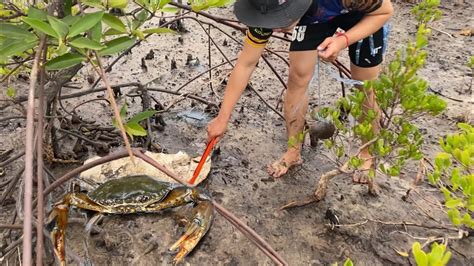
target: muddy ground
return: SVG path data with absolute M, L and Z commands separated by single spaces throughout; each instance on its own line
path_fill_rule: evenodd
M 246 91 L 237 106 L 225 137 L 220 144 L 220 154 L 215 157 L 208 180 L 203 184 L 214 198 L 250 226 L 274 247 L 290 265 L 327 265 L 350 258 L 358 265 L 409 265 L 415 262 L 399 254 L 408 251 L 415 240 L 423 243 L 430 237 L 449 237 L 449 249 L 453 254 L 450 265 L 474 265 L 474 242 L 472 236 L 456 241 L 457 231 L 438 228 L 451 227 L 446 214 L 440 206 L 441 195 L 425 180 L 405 197 L 418 170 L 411 166 L 398 178 L 388 178 L 380 175 L 377 181 L 381 188 L 380 197 L 368 196 L 366 186 L 353 184 L 349 176 L 339 175 L 331 183 L 325 200 L 309 206 L 283 211 L 278 209 L 286 202 L 312 194 L 319 175 L 335 167 L 321 149 L 312 149 L 307 142 L 303 151 L 304 165 L 293 169 L 284 178 L 273 180 L 266 174 L 266 164 L 278 158 L 286 146 L 284 121 L 272 111 L 252 92 Z M 457 5 L 451 1 L 442 1 L 443 18 L 432 24 L 433 34 L 426 66 L 421 72 L 433 89 L 462 102 L 446 99 L 449 108 L 441 116 L 421 118 L 418 125 L 426 132 L 426 155 L 431 157 L 439 150 L 436 145 L 439 137 L 454 131 L 456 121 L 472 119 L 472 74 L 467 65 L 468 58 L 474 53 L 474 37 L 460 34 L 463 29 L 474 29 L 474 4 L 470 1 Z M 71 217 L 81 218 L 69 226 L 67 244 L 83 261 L 98 265 L 165 265 L 171 263 L 172 256 L 166 252 L 180 232 L 174 220 L 174 212 L 167 212 L 162 215 L 133 215 L 105 217 L 98 227 L 99 231 L 86 235 L 80 212 L 72 211 Z M 189 32 L 177 35 L 153 36 L 119 61 L 110 74 L 111 83 L 141 82 L 153 88 L 175 90 L 208 67 L 207 37 L 197 23 L 187 19 L 183 24 Z M 242 234 L 221 216 L 216 214 L 212 227 L 195 251 L 185 259 L 185 264 L 198 265 L 272 265 L 271 261 Z M 205 127 L 207 120 L 186 119 L 182 112 L 191 111 L 203 112 L 207 106 L 198 102 L 150 90 L 150 94 L 166 106 L 177 102 L 164 116 L 166 124 L 164 131 L 153 131 L 154 143 L 172 154 L 183 150 L 194 157 L 204 150 L 206 136 Z M 416 30 L 415 22 L 410 13 L 412 4 L 396 2 L 387 61 L 393 58 L 394 52 L 413 36 Z M 206 74 L 181 90 L 193 93 L 217 104 L 223 95 L 223 82 L 231 67 L 227 65 L 213 72 L 211 79 Z M 262 60 L 252 78 L 252 84 L 270 105 L 276 106 L 283 87 Z M 0 150 L 14 149 L 14 154 L 22 152 L 25 130 L 25 120 L 18 119 L 0 123 Z M 84 104 L 76 110 L 83 119 L 110 126 L 111 111 L 103 101 Z M 321 93 L 323 106 L 334 103 L 341 90 L 339 83 L 329 76 L 335 69 L 329 65 L 322 65 Z M 211 35 L 230 59 L 235 58 L 240 48 L 239 44 L 213 29 Z M 18 189 L 0 205 L 0 223 L 12 223 L 18 197 Z M 80 103 L 105 95 L 101 92 L 63 101 L 64 108 L 70 110 Z M 0 252 L 20 235 L 19 231 L 2 231 L 0 235 Z M 17 174 L 23 163 L 21 159 L 5 167 L 5 175 L 0 178 L 0 184 Z M 331 229 L 325 216 L 327 208 L 333 209 L 344 226 Z M 71 154 L 77 138 L 67 136 L 59 144 L 62 154 Z M 84 90 L 91 86 L 84 80 L 92 70 L 83 69 L 72 83 Z M 79 165 L 57 163 L 50 166 L 57 177 Z M 0 265 L 19 265 L 19 252 L 5 257 L 0 253 Z M 287 72 L 285 64 L 274 56 L 268 56 L 270 61 L 286 80 Z M 126 97 L 131 113 L 141 110 L 140 98 Z M 276 51 L 287 51 L 287 43 L 274 39 L 269 47 Z M 0 118 L 15 115 L 22 115 L 15 106 L 0 111 Z M 25 81 L 18 80 L 13 83 L 19 95 L 26 94 L 27 85 Z M 211 51 L 213 65 L 220 64 L 224 59 L 214 46 Z M 154 59 L 146 60 L 147 72 L 140 66 L 141 59 L 154 48 Z M 209 11 L 220 16 L 232 17 L 231 8 Z M 188 53 L 201 62 L 199 66 L 186 66 Z M 317 89 L 313 86 L 309 91 L 311 105 L 317 104 Z M 222 25 L 224 31 L 241 40 L 243 35 Z M 63 194 L 67 186 L 54 192 L 55 201 Z M 78 89 L 63 89 L 63 95 L 78 92 Z M 177 69 L 170 70 L 172 59 L 176 60 Z M 95 155 L 95 150 L 89 147 L 87 155 Z M 402 223 L 414 223 L 421 226 L 399 225 Z M 348 65 L 345 53 L 340 60 Z M 5 193 L 6 187 L 0 187 L 0 194 Z M 134 93 L 129 89 L 123 89 L 123 93 Z M 211 80 L 214 93 L 208 86 Z M 287 57 L 286 52 L 279 52 L 282 56 Z M 157 19 L 150 24 L 158 25 Z M 74 266 L 78 261 L 70 260 Z

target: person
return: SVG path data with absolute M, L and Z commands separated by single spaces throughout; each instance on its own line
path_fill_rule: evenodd
M 216 137 L 220 140 L 226 131 L 233 109 L 244 90 L 269 39 L 273 32 L 286 32 L 293 31 L 289 55 L 289 74 L 283 107 L 288 139 L 299 139 L 303 131 L 308 104 L 307 88 L 312 78 L 318 57 L 325 61 L 334 61 L 342 49 L 349 48 L 350 66 L 352 78 L 360 81 L 376 79 L 379 75 L 383 52 L 387 46 L 388 22 L 394 11 L 390 0 L 237 0 L 234 5 L 234 12 L 237 18 L 248 27 L 243 47 L 228 81 L 219 113 L 207 126 L 208 140 Z M 291 167 L 302 163 L 301 153 L 302 141 L 294 145 L 288 145 L 286 152 L 275 162 L 268 165 L 268 174 L 274 177 L 279 177 L 285 174 Z M 352 178 L 356 182 L 364 182 L 367 170 L 374 166 L 368 149 L 363 149 L 359 155 L 363 162 Z M 371 109 L 380 114 L 373 91 L 367 90 L 367 98 L 364 104 L 364 111 Z M 376 132 L 380 126 L 375 121 L 372 126 Z

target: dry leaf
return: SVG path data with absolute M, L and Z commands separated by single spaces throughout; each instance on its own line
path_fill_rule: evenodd
M 400 251 L 394 248 L 394 249 L 400 256 L 405 257 L 409 257 L 409 254 L 408 253 L 404 251 Z
M 467 29 L 463 29 L 458 33 L 463 36 L 469 36 L 467 37 L 473 36 L 473 29 L 469 28 L 465 28 Z

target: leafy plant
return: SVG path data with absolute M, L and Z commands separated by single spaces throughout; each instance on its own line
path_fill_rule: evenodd
M 349 258 L 347 258 L 344 263 L 343 266 L 352 266 L 354 265 L 351 259 Z M 337 261 L 336 263 L 334 263 L 330 266 L 338 266 L 338 265 Z
M 147 135 L 147 131 L 140 125 L 140 122 L 145 120 L 153 116 L 157 111 L 153 110 L 147 110 L 136 114 L 132 117 L 130 119 L 126 120 L 126 119 L 128 107 L 126 103 L 121 107 L 120 113 L 121 119 L 126 122 L 124 123 L 124 127 L 126 132 L 130 137 L 133 141 L 133 136 L 145 136 Z M 113 118 L 112 123 L 113 125 L 118 128 L 117 122 Z
M 332 121 L 338 130 L 340 136 L 325 141 L 325 146 L 333 151 L 337 158 L 340 159 L 349 154 L 349 166 L 353 169 L 357 169 L 363 162 L 347 143 L 352 143 L 358 139 L 364 142 L 373 141 L 369 146 L 369 151 L 377 163 L 376 168 L 368 172 L 369 179 L 375 177 L 376 169 L 388 175 L 395 176 L 399 175 L 406 162 L 410 160 L 420 160 L 423 156 L 421 150 L 423 143 L 423 137 L 414 121 L 421 116 L 428 115 L 436 115 L 442 112 L 446 107 L 446 103 L 437 96 L 428 92 L 428 83 L 416 74 L 424 66 L 427 55 L 426 48 L 430 31 L 425 25 L 426 19 L 430 21 L 439 15 L 434 9 L 436 1 L 428 0 L 429 4 L 423 2 L 416 10 L 417 17 L 421 19 L 415 41 L 408 42 L 406 48 L 397 51 L 395 59 L 390 62 L 387 70 L 381 74 L 379 79 L 365 82 L 363 88 L 344 98 L 338 100 L 336 107 L 324 109 L 318 114 L 328 120 Z M 382 114 L 382 118 L 373 109 L 365 110 L 364 106 L 373 91 Z M 357 123 L 348 126 L 342 118 L 342 113 L 349 114 Z M 380 129 L 376 130 L 375 124 Z M 341 142 L 341 137 L 346 140 Z
M 81 64 L 90 64 L 102 76 L 100 63 L 100 57 L 115 55 L 128 49 L 141 40 L 145 39 L 145 34 L 175 33 L 168 28 L 150 27 L 145 24 L 158 12 L 177 12 L 169 7 L 170 0 L 137 0 L 138 9 L 128 11 L 130 0 L 94 0 L 64 1 L 54 0 L 49 3 L 50 6 L 57 6 L 55 12 L 58 16 L 50 14 L 42 2 L 35 6 L 28 6 L 22 1 L 11 1 L 6 4 L 0 4 L 0 15 L 9 17 L 0 22 L 0 73 L 5 73 L 5 78 L 1 81 L 8 81 L 7 77 L 22 69 L 22 65 L 32 59 L 33 50 L 39 45 L 40 39 L 44 37 L 47 43 L 47 61 L 44 65 L 48 72 L 59 71 L 74 67 L 78 70 Z M 129 121 L 127 132 L 129 136 L 147 134 L 137 123 L 146 118 L 138 117 Z M 230 2 L 226 0 L 192 0 L 191 4 L 195 3 L 197 9 L 220 6 Z M 116 119 L 119 119 L 118 110 L 112 102 Z M 117 15 L 116 9 L 123 9 L 123 15 Z M 12 98 L 13 92 L 9 90 L 5 93 Z
M 295 136 L 293 136 L 289 138 L 287 144 L 289 148 L 294 147 L 303 142 L 304 140 L 305 135 L 307 132 L 308 131 L 304 131 L 299 133 Z
M 469 68 L 474 69 L 474 56 L 471 56 L 468 63 L 468 67 L 471 67 Z
M 474 129 L 471 125 L 460 123 L 458 125 L 460 132 L 453 134 L 447 135 L 445 139 L 440 139 L 440 145 L 443 150 L 443 152 L 437 154 L 434 161 L 434 172 L 428 176 L 430 182 L 437 185 L 443 193 L 445 198 L 445 206 L 448 210 L 448 215 L 452 223 L 457 226 L 465 225 L 474 230 L 474 219 L 472 218 L 474 211 Z
M 419 242 L 415 242 L 412 246 L 412 252 L 416 262 L 417 266 L 443 266 L 447 264 L 451 256 L 451 252 L 446 250 L 446 245 L 442 244 L 434 243 L 432 244 L 430 253 L 426 253 L 423 251 Z
M 424 0 L 417 5 L 412 9 L 412 13 L 416 16 L 417 21 L 421 23 L 428 23 L 432 21 L 436 20 L 440 18 L 442 14 L 438 7 L 439 7 L 440 1 L 441 0 Z

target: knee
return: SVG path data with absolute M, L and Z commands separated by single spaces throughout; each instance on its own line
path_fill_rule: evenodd
M 288 82 L 288 90 L 306 90 L 307 87 L 312 78 L 313 72 L 310 70 L 306 69 L 290 68 Z

